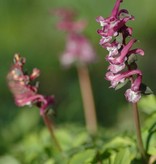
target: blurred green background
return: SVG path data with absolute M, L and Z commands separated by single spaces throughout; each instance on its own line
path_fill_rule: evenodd
M 78 0 L 0 0 L 0 61 L 1 65 L 0 70 L 1 74 L 0 83 L 0 95 L 1 99 L 0 108 L 0 126 L 2 142 L 5 137 L 7 142 L 7 136 L 16 133 L 19 129 L 22 130 L 23 126 L 29 127 L 29 124 L 36 125 L 32 128 L 39 128 L 42 124 L 39 117 L 39 112 L 37 109 L 27 110 L 27 108 L 19 108 L 15 106 L 13 98 L 7 86 L 6 77 L 12 63 L 13 55 L 18 52 L 27 59 L 26 67 L 29 72 L 35 67 L 39 68 L 41 70 L 41 74 L 38 79 L 40 82 L 40 87 L 39 92 L 47 95 L 54 94 L 56 99 L 55 109 L 57 114 L 55 121 L 58 124 L 77 124 L 84 125 L 84 119 L 83 110 L 77 73 L 74 67 L 70 69 L 66 69 L 62 68 L 59 62 L 59 57 L 65 46 L 65 33 L 59 31 L 54 27 L 57 20 L 50 12 L 53 9 L 60 7 L 70 7 L 75 9 L 78 14 L 78 19 L 81 18 L 88 20 L 88 26 L 83 33 L 89 38 L 95 49 L 98 57 L 98 62 L 89 66 L 90 75 L 95 101 L 98 120 L 99 124 L 103 127 L 111 127 L 119 124 L 125 120 L 128 122 L 131 112 L 123 95 L 125 88 L 119 91 L 114 91 L 113 89 L 109 89 L 109 83 L 104 78 L 108 64 L 105 60 L 105 57 L 107 53 L 98 43 L 100 38 L 96 32 L 100 26 L 95 20 L 97 16 L 101 15 L 105 17 L 109 16 L 114 4 L 114 0 Z M 150 0 L 126 1 L 120 6 L 127 9 L 131 14 L 135 16 L 135 21 L 129 22 L 129 26 L 133 27 L 133 36 L 139 40 L 137 46 L 145 50 L 145 57 L 138 57 L 139 68 L 143 71 L 143 80 L 155 93 L 156 89 L 155 83 L 156 71 L 156 45 L 156 19 L 155 0 Z M 3 155 L 5 147 L 2 143 L 3 148 L 0 151 Z M 36 122 L 40 122 L 41 123 L 37 126 Z M 12 142 L 9 137 L 8 142 Z M 14 130 L 10 132 L 9 128 Z

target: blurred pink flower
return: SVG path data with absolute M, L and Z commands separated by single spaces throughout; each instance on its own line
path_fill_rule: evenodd
M 82 32 L 85 28 L 87 24 L 88 23 L 84 20 L 74 21 L 76 15 L 74 11 L 69 9 L 62 8 L 60 9 L 55 10 L 54 14 L 58 16 L 60 19 L 57 24 L 57 28 L 60 30 L 65 31 L 67 32 L 66 47 L 64 52 L 63 52 L 61 57 L 60 60 L 62 64 L 63 65 L 67 67 L 68 67 L 75 63 L 78 64 L 87 64 L 95 61 L 96 59 L 96 54 L 91 44 L 87 38 L 82 34 Z
M 94 61 L 95 59 L 95 53 L 92 47 L 87 39 L 87 38 L 82 35 L 74 33 L 72 33 L 68 35 L 67 43 L 66 44 L 66 48 L 61 58 L 61 62 L 64 66 L 68 66 L 72 64 L 77 62 L 80 63 L 89 63 Z
M 26 61 L 25 58 L 20 57 L 20 55 L 19 54 L 15 54 L 14 59 L 14 63 L 12 67 L 7 76 L 8 84 L 9 87 L 15 99 L 16 105 L 19 106 L 31 105 L 35 104 L 36 106 L 40 108 L 40 114 L 43 115 L 46 111 L 48 108 L 50 104 L 51 106 L 54 102 L 54 97 L 52 96 L 44 96 L 40 94 L 36 93 L 38 92 L 38 86 L 36 85 L 32 85 L 32 82 L 39 76 L 40 72 L 37 68 L 34 68 L 32 73 L 33 74 L 29 75 L 23 70 L 23 67 Z

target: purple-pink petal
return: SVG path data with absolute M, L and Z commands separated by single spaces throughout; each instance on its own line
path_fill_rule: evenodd
M 119 72 L 125 68 L 125 63 L 124 63 L 120 65 L 118 65 L 110 64 L 108 68 L 108 70 L 114 73 L 118 73 Z
M 112 11 L 112 16 L 117 17 L 119 11 L 120 3 L 124 1 L 122 0 L 117 0 L 114 7 Z
M 132 46 L 136 41 L 136 39 L 131 39 L 133 40 L 130 40 L 128 44 L 124 46 L 122 50 L 121 51 L 120 56 L 112 60 L 107 59 L 112 63 L 115 64 L 123 64 L 121 63 L 125 62 L 126 57 L 129 51 Z
M 144 51 L 142 49 L 138 48 L 131 50 L 128 52 L 128 55 L 134 54 L 138 54 L 142 56 L 144 56 Z
M 114 75 L 114 78 L 113 75 L 112 77 L 113 73 L 112 74 L 108 73 L 111 75 L 111 79 L 110 77 L 108 78 L 108 74 L 107 76 L 107 80 L 108 79 L 110 79 L 111 81 L 111 85 L 114 89 L 120 82 L 124 82 L 126 78 L 129 78 L 134 75 L 142 75 L 142 72 L 139 70 L 131 70 L 118 74 Z
M 131 89 L 134 91 L 139 91 L 140 89 L 140 85 L 142 81 L 142 75 L 138 75 L 138 76 L 134 81 L 131 86 Z

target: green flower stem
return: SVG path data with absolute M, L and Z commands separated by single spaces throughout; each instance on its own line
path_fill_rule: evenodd
M 81 92 L 84 109 L 84 112 L 86 124 L 87 131 L 91 134 L 94 135 L 97 133 L 97 123 L 95 107 L 93 95 L 92 91 L 91 84 L 89 76 L 89 74 L 87 66 L 84 65 L 82 66 L 77 67 L 77 69 L 79 80 Z
M 134 123 L 135 125 L 137 138 L 138 146 L 140 152 L 144 160 L 148 160 L 147 159 L 144 147 L 143 148 L 143 143 L 141 135 L 141 131 L 140 122 L 138 108 L 137 103 L 134 103 L 132 104 L 133 112 Z
M 48 129 L 50 133 L 51 137 L 55 144 L 59 152 L 62 152 L 62 149 L 54 133 L 51 121 L 50 120 L 46 114 L 45 114 L 41 117 L 43 117 L 44 122 Z

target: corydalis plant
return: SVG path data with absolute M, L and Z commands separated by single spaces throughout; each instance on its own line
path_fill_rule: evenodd
M 142 84 L 142 73 L 140 69 L 139 71 L 137 64 L 136 65 L 137 55 L 141 55 L 142 56 L 144 55 L 144 51 L 142 49 L 138 48 L 132 49 L 132 47 L 137 40 L 133 38 L 132 37 L 132 28 L 127 26 L 126 23 L 130 20 L 134 20 L 134 16 L 130 15 L 128 11 L 124 9 L 119 10 L 120 2 L 121 4 L 122 0 L 117 0 L 110 17 L 106 18 L 104 18 L 100 16 L 96 19 L 99 24 L 100 22 L 100 24 L 102 28 L 97 31 L 100 36 L 102 37 L 100 41 L 100 45 L 104 48 L 106 48 L 109 52 L 109 53 L 106 58 L 106 59 L 109 63 L 108 71 L 106 74 L 106 79 L 111 82 L 111 87 L 117 89 L 121 88 L 122 87 L 129 81 L 131 82 L 131 86 L 130 88 L 126 90 L 125 95 L 126 99 L 130 102 L 135 103 L 139 101 L 141 97 L 141 93 L 148 94 L 152 93 L 151 92 L 151 91 L 146 85 Z
M 58 29 L 66 32 L 67 33 L 66 44 L 65 50 L 61 57 L 61 64 L 66 67 L 69 67 L 73 65 L 76 66 L 78 74 L 80 85 L 81 92 L 84 108 L 84 109 L 86 124 L 87 129 L 90 134 L 96 134 L 97 132 L 97 125 L 95 107 L 92 91 L 91 86 L 87 64 L 94 62 L 95 62 L 96 56 L 95 52 L 90 42 L 89 41 L 82 33 L 86 26 L 86 21 L 82 20 L 75 20 L 76 13 L 73 10 L 64 8 L 60 8 L 56 10 L 55 10 L 54 14 L 59 17 L 59 22 L 58 20 L 57 27 Z
M 52 96 L 44 96 L 40 94 L 36 93 L 38 92 L 38 85 L 33 85 L 34 80 L 38 77 L 40 73 L 39 69 L 35 68 L 33 70 L 31 74 L 29 76 L 24 70 L 24 68 L 23 68 L 26 61 L 25 58 L 21 57 L 20 56 L 19 54 L 15 54 L 14 59 L 14 63 L 11 68 L 7 76 L 8 84 L 10 89 L 13 94 L 17 106 L 23 106 L 28 105 L 30 106 L 34 104 L 35 105 L 40 109 L 40 114 L 43 115 L 45 114 L 49 106 L 53 104 L 54 102 L 54 97 Z
M 40 73 L 39 69 L 35 68 L 33 70 L 31 74 L 29 76 L 24 70 L 24 65 L 26 61 L 25 58 L 21 57 L 19 54 L 15 54 L 14 57 L 14 63 L 11 68 L 7 76 L 8 84 L 10 89 L 13 94 L 17 106 L 23 106 L 27 105 L 31 106 L 32 105 L 36 105 L 40 110 L 40 114 L 42 117 L 44 121 L 44 122 L 48 129 L 52 138 L 56 145 L 59 151 L 63 151 L 62 150 L 58 141 L 54 134 L 53 130 L 52 123 L 48 116 L 49 107 L 54 104 L 54 96 L 44 96 L 40 94 L 38 94 L 38 85 L 33 85 L 34 80 L 38 77 Z
M 133 111 L 133 115 L 136 131 L 139 151 L 146 162 L 147 164 L 147 159 L 145 150 L 144 149 L 143 143 L 141 135 L 141 130 L 139 118 L 139 114 L 137 104 L 141 97 L 141 93 L 149 94 L 152 93 L 151 91 L 146 85 L 142 84 L 142 74 L 141 70 L 138 69 L 136 62 L 136 56 L 139 55 L 143 56 L 144 55 L 144 51 L 140 48 L 132 49 L 132 47 L 137 40 L 133 38 L 132 37 L 132 28 L 125 25 L 130 20 L 134 20 L 134 16 L 130 15 L 128 11 L 124 9 L 119 9 L 121 1 L 123 0 L 116 0 L 116 3 L 112 11 L 111 16 L 107 18 L 102 18 L 104 17 L 100 16 L 97 18 L 97 22 L 99 22 L 102 27 L 103 28 L 98 30 L 98 34 L 102 37 L 100 41 L 100 45 L 104 48 L 106 48 L 109 52 L 109 53 L 106 58 L 106 59 L 109 63 L 108 71 L 106 74 L 106 79 L 110 81 L 111 83 L 111 87 L 117 89 L 121 88 L 122 87 L 129 81 L 131 82 L 131 86 L 130 88 L 126 90 L 125 95 L 126 99 L 130 102 L 132 103 Z

